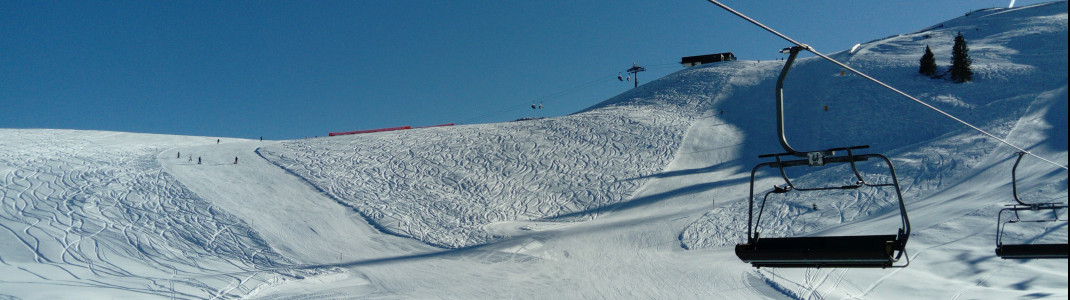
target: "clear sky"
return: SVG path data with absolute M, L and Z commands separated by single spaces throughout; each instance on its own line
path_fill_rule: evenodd
M 449 123 L 466 124 L 509 121 L 525 117 L 551 117 L 575 112 L 632 88 L 632 83 L 615 78 L 635 62 L 649 70 L 639 74 L 640 84 L 682 69 L 679 57 L 731 51 L 741 60 L 765 60 L 783 57 L 777 51 L 788 44 L 703 0 L 529 1 L 194 1 L 42 1 L 0 0 L 0 128 L 84 129 L 245 138 L 288 139 L 325 135 L 329 132 L 400 126 L 422 126 Z M 978 0 L 882 1 L 721 1 L 826 54 L 847 49 L 852 45 L 900 33 L 909 33 L 980 8 L 1006 7 L 1011 1 Z M 1015 7 L 1043 2 L 1018 0 Z M 531 110 L 531 103 L 543 103 L 544 110 Z

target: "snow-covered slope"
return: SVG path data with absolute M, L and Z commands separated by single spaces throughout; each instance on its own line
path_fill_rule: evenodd
M 899 269 L 754 269 L 736 259 L 731 247 L 744 238 L 749 172 L 760 154 L 781 152 L 774 131 L 773 86 L 783 62 L 733 61 L 688 68 L 632 90 L 573 115 L 557 118 L 279 142 L 233 141 L 206 138 L 53 130 L 0 130 L 0 173 L 5 176 L 0 224 L 7 236 L 0 240 L 0 295 L 33 298 L 141 297 L 227 298 L 231 297 L 300 298 L 952 298 L 1067 297 L 1067 260 L 1025 261 L 997 259 L 993 253 L 997 210 L 1009 203 L 1012 150 L 935 113 L 817 58 L 798 60 L 785 86 L 788 139 L 803 151 L 862 144 L 893 158 L 914 230 L 907 248 L 911 266 Z M 1067 3 L 1058 2 L 1021 8 L 979 10 L 920 31 L 871 41 L 832 56 L 1027 149 L 1065 165 L 1067 161 Z M 782 197 L 769 202 L 762 235 L 891 234 L 898 226 L 898 212 L 886 189 L 861 189 L 848 192 Z M 922 76 L 915 71 L 924 47 L 929 44 L 946 70 L 953 37 L 959 31 L 969 40 L 976 80 L 962 85 Z M 1020 186 L 1026 199 L 1067 201 L 1067 171 L 1028 157 L 1019 168 Z M 1067 222 L 1012 227 L 1007 240 L 1066 242 Z M 805 185 L 847 182 L 851 176 L 842 168 L 815 169 L 790 174 Z M 862 164 L 861 169 L 874 183 L 888 180 L 879 164 Z M 772 173 L 764 173 L 757 185 L 761 191 L 779 183 Z
M 195 194 L 162 169 L 156 154 L 168 148 L 207 142 L 215 138 L 185 137 L 87 131 L 41 130 L 0 130 L 0 172 L 3 176 L 2 202 L 0 208 L 0 293 L 40 298 L 88 298 L 165 296 L 200 297 L 247 294 L 255 287 L 278 279 L 276 274 L 260 274 L 257 269 L 293 263 L 269 247 L 246 223 Z
M 503 221 L 555 219 L 559 221 L 576 221 L 605 210 L 607 206 L 621 202 L 639 186 L 641 177 L 661 170 L 669 161 L 688 122 L 678 114 L 666 113 L 643 107 L 630 107 L 587 113 L 583 115 L 509 123 L 420 129 L 388 134 L 357 135 L 307 141 L 294 141 L 262 148 L 259 153 L 297 175 L 307 179 L 336 199 L 358 210 L 385 231 L 446 247 L 461 247 L 482 244 L 495 239 L 494 229 L 484 228 Z

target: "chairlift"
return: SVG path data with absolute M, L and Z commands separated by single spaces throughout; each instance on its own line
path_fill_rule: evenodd
M 1017 194 L 1016 170 L 1026 152 L 1019 152 L 1018 157 L 1012 169 L 1012 191 L 1016 204 L 1010 204 L 1005 208 L 1001 209 L 997 217 L 997 231 L 996 235 L 997 245 L 995 249 L 996 255 L 1003 259 L 1068 259 L 1068 243 L 1042 244 L 1004 244 L 1002 239 L 1006 224 L 1027 223 L 1038 223 L 1067 222 L 1067 219 L 1058 219 L 1058 211 L 1067 208 L 1067 204 L 1054 202 L 1032 204 L 1023 202 Z M 1052 219 L 1023 220 L 1018 212 L 1025 211 L 1042 212 L 1051 210 Z M 1004 212 L 1010 212 L 1013 216 L 1004 222 L 1003 218 Z
M 762 163 L 754 167 L 751 173 L 747 239 L 746 243 L 738 244 L 735 249 L 737 257 L 755 267 L 806 268 L 838 267 L 843 268 L 873 268 L 906 267 L 909 263 L 909 256 L 904 265 L 894 265 L 903 257 L 910 232 L 910 226 L 899 184 L 891 160 L 880 154 L 857 154 L 856 150 L 867 149 L 868 145 L 844 147 L 808 152 L 797 151 L 788 144 L 784 132 L 783 101 L 783 82 L 799 51 L 809 48 L 796 46 L 784 49 L 790 54 L 776 84 L 776 99 L 777 127 L 780 143 L 786 152 L 760 155 L 759 158 L 774 158 L 775 161 Z M 766 201 L 770 194 L 783 194 L 797 192 L 841 190 L 853 190 L 861 187 L 894 187 L 897 197 L 902 224 L 896 234 L 849 236 L 761 237 L 758 229 Z M 796 186 L 786 174 L 785 168 L 804 166 L 811 167 L 825 166 L 833 164 L 848 164 L 856 181 L 850 185 L 801 188 Z M 756 218 L 755 213 L 755 173 L 763 167 L 777 168 L 785 183 L 783 186 L 774 186 L 773 190 L 765 193 Z M 891 177 L 891 183 L 874 184 L 867 182 L 855 163 L 877 158 L 887 164 Z

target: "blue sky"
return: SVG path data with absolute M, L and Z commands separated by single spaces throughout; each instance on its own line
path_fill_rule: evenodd
M 740 60 L 778 59 L 787 43 L 702 0 L 536 1 L 6 1 L 0 2 L 0 128 L 84 129 L 245 138 L 290 139 L 325 135 L 329 132 L 400 126 L 422 126 L 446 123 L 468 124 L 509 121 L 525 117 L 553 117 L 575 112 L 632 88 L 632 84 L 615 78 L 635 62 L 649 69 L 639 74 L 640 84 L 682 69 L 679 57 L 733 51 Z M 847 49 L 852 45 L 895 34 L 912 32 L 976 9 L 1007 6 L 1010 1 L 723 1 L 728 5 L 826 53 Z M 544 110 L 530 110 L 530 104 L 542 102 Z M 1043 1 L 1016 1 L 1016 7 Z

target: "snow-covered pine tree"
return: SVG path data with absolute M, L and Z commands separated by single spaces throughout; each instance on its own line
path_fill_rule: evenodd
M 924 53 L 920 60 L 920 67 L 919 72 L 924 75 L 929 76 L 934 76 L 937 70 L 937 67 L 935 57 L 928 45 L 927 45 Z
M 960 31 L 954 39 L 952 58 L 952 64 L 950 68 L 952 81 L 958 83 L 967 82 L 972 80 L 971 60 L 968 54 L 968 47 L 965 38 Z

